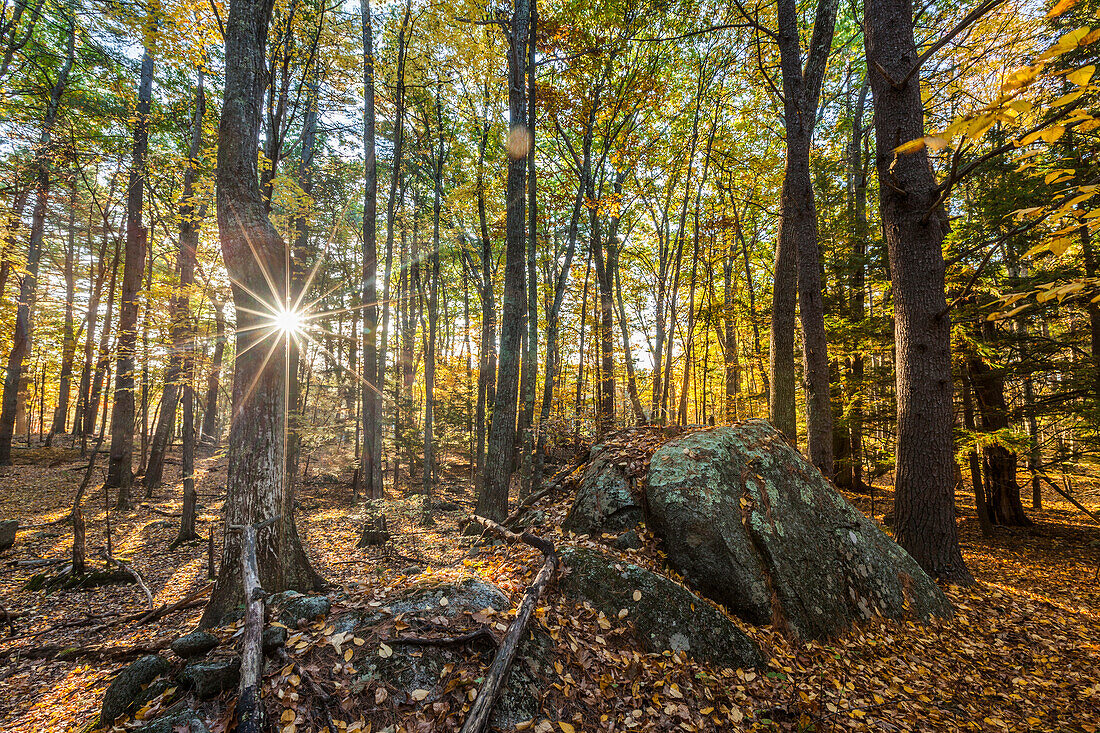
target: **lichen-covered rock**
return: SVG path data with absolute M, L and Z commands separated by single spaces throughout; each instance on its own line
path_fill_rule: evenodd
M 576 499 L 563 523 L 563 528 L 581 534 L 586 534 L 597 537 L 606 532 L 616 533 L 636 526 L 643 519 L 643 509 L 631 489 L 631 479 L 627 476 L 626 466 L 616 462 L 615 453 L 609 446 L 597 445 L 592 448 L 581 478 Z
M 625 620 L 632 624 L 638 641 L 647 652 L 682 651 L 698 660 L 722 667 L 747 668 L 761 666 L 762 658 L 757 645 L 728 618 L 706 601 L 674 581 L 635 564 L 621 560 L 611 555 L 587 548 L 564 547 L 560 549 L 561 560 L 568 570 L 562 574 L 559 587 L 566 596 L 587 602 L 610 618 L 617 617 L 624 608 L 627 612 Z
M 19 520 L 4 520 L 0 522 L 0 552 L 11 548 L 14 544 L 19 524 Z
M 487 667 L 494 655 L 495 647 L 486 640 L 463 645 L 406 645 L 390 642 L 392 653 L 385 657 L 372 653 L 356 660 L 357 677 L 351 684 L 352 690 L 378 680 L 383 682 L 406 702 L 425 706 L 442 698 L 441 678 L 445 665 L 466 662 L 474 652 Z M 370 635 L 370 629 L 388 617 L 400 616 L 402 621 L 413 628 L 430 625 L 434 618 L 451 620 L 490 609 L 503 612 L 512 606 L 507 596 L 496 586 L 477 579 L 467 580 L 416 590 L 378 611 L 352 611 L 335 616 L 330 620 L 337 633 L 344 631 L 363 637 Z M 544 632 L 532 626 L 520 648 L 491 719 L 491 727 L 498 729 L 508 729 L 539 714 L 539 699 L 545 675 L 553 672 L 552 642 Z M 414 700 L 412 692 L 425 689 L 428 694 L 421 700 Z
M 290 628 L 297 628 L 300 620 L 313 621 L 320 617 L 327 616 L 331 609 L 331 601 L 325 596 L 307 596 L 294 591 L 285 591 L 272 597 L 271 604 L 277 611 L 279 621 Z
M 191 689 L 196 698 L 207 699 L 217 696 L 221 692 L 234 689 L 238 685 L 241 662 L 239 656 L 206 658 L 188 663 L 180 673 L 179 680 Z
M 752 420 L 743 423 L 685 435 L 662 446 L 652 457 L 646 488 L 649 527 L 662 541 L 670 563 L 698 591 L 724 605 L 731 612 L 755 624 L 776 621 L 796 638 L 829 638 L 845 631 L 852 623 L 880 615 L 891 618 L 949 616 L 952 607 L 938 587 L 902 548 L 844 499 L 834 486 L 766 421 Z
M 150 654 L 136 660 L 126 667 L 113 679 L 104 695 L 100 715 L 100 722 L 108 726 L 120 716 L 128 712 L 139 696 L 144 687 L 169 670 L 169 662 L 158 654 Z
M 183 659 L 205 655 L 215 648 L 220 643 L 216 635 L 206 631 L 194 631 L 178 638 L 170 644 L 173 652 Z

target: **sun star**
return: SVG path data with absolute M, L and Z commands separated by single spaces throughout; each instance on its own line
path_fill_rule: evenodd
M 284 308 L 277 311 L 272 318 L 272 324 L 274 328 L 284 335 L 289 335 L 301 333 L 305 325 L 305 319 L 304 314 L 297 310 Z

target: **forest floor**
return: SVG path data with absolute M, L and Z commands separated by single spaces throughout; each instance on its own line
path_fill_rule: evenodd
M 928 625 L 877 621 L 828 644 L 793 645 L 767 628 L 744 627 L 770 657 L 767 671 L 710 670 L 680 655 L 642 656 L 619 630 L 624 621 L 603 618 L 551 594 L 539 621 L 556 640 L 561 679 L 547 686 L 542 708 L 548 717 L 531 722 L 533 731 L 646 730 L 1048 730 L 1096 732 L 1100 715 L 1100 527 L 1055 494 L 1046 496 L 1033 528 L 999 529 L 991 540 L 981 537 L 972 504 L 960 503 L 963 552 L 978 582 L 970 588 L 947 588 L 957 615 Z M 79 729 L 94 718 L 106 686 L 123 663 L 110 658 L 117 649 L 161 647 L 196 625 L 201 608 L 178 612 L 150 625 L 104 624 L 147 609 L 147 600 L 137 585 L 49 593 L 23 590 L 26 580 L 43 569 L 14 565 L 18 561 L 68 557 L 72 528 L 57 524 L 20 532 L 15 547 L 0 555 L 0 605 L 15 618 L 0 629 L 0 731 L 27 732 Z M 318 571 L 352 598 L 379 598 L 399 588 L 474 574 L 500 585 L 517 603 L 539 562 L 531 550 L 505 546 L 469 551 L 476 538 L 461 536 L 458 523 L 473 510 L 473 490 L 463 465 L 449 465 L 437 496 L 436 524 L 426 529 L 417 523 L 422 497 L 389 497 L 388 517 L 395 538 L 386 548 L 356 549 L 364 511 L 351 503 L 345 455 L 316 455 L 299 492 L 298 526 Z M 114 554 L 131 561 L 147 580 L 157 605 L 177 601 L 207 584 L 206 542 L 168 549 L 177 532 L 180 489 L 175 479 L 129 512 L 109 511 Z M 66 515 L 85 464 L 74 449 L 43 449 L 16 452 L 16 465 L 0 472 L 0 518 L 41 525 Z M 225 457 L 217 454 L 199 462 L 199 534 L 220 533 L 220 492 L 225 480 Z M 107 520 L 102 489 L 85 497 L 89 565 L 100 566 Z M 465 698 L 458 696 L 455 709 L 394 711 L 406 731 L 450 730 Z M 554 530 L 572 497 L 562 494 L 545 506 L 546 528 L 556 542 L 587 542 Z M 1076 497 L 1093 510 L 1100 509 L 1100 486 L 1075 487 Z M 324 643 L 324 629 L 319 625 L 304 632 L 298 647 Z M 656 567 L 660 559 L 652 549 L 630 553 L 630 560 Z M 302 713 L 290 730 L 321 730 L 322 724 Z M 876 520 L 890 505 L 890 492 L 875 490 Z M 79 647 L 84 652 L 63 662 L 51 650 Z M 856 494 L 849 499 L 870 514 L 871 497 Z M 370 730 L 365 721 L 342 730 Z

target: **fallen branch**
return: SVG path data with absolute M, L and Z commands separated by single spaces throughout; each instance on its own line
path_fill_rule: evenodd
M 161 651 L 170 645 L 171 639 L 149 645 L 141 645 L 122 647 L 114 647 L 98 645 L 75 647 L 68 645 L 51 645 L 39 647 L 21 647 L 0 652 L 0 659 L 7 659 L 17 657 L 25 659 L 60 660 L 86 659 L 93 661 L 125 661 Z
M 171 604 L 165 604 L 153 611 L 144 611 L 111 621 L 94 629 L 92 633 L 97 633 L 112 627 L 133 621 L 140 625 L 156 621 L 175 612 L 205 606 L 205 601 L 198 600 L 210 592 L 213 584 L 208 584 L 197 591 Z
M 387 644 L 392 645 L 399 644 L 421 646 L 440 646 L 461 645 L 480 640 L 486 640 L 496 646 L 500 643 L 488 627 L 483 626 L 475 630 L 461 635 L 450 637 L 428 637 L 408 635 L 388 638 L 383 640 Z
M 558 558 L 554 545 L 547 540 L 527 532 L 518 534 L 493 521 L 475 515 L 472 520 L 497 534 L 510 544 L 521 543 L 527 544 L 541 551 L 545 556 L 544 563 L 525 595 L 493 661 L 460 733 L 482 733 L 487 727 L 495 704 L 500 695 L 509 670 L 518 650 L 528 622 L 554 574 L 558 564 Z
M 256 525 L 233 525 L 228 529 L 241 532 L 241 574 L 244 597 L 246 605 L 239 692 L 237 707 L 238 722 L 236 730 L 240 733 L 258 733 L 263 729 L 262 710 L 259 701 L 263 659 L 262 639 L 265 609 L 264 604 L 264 592 L 260 585 L 257 557 L 257 530 L 275 521 L 269 520 Z
M 1052 481 L 1049 477 L 1044 474 L 1038 474 L 1044 480 L 1060 495 L 1072 503 L 1077 508 L 1099 524 L 1100 524 L 1100 518 L 1084 506 L 1064 490 Z
M 113 557 L 101 550 L 101 556 L 110 564 L 114 564 L 122 570 L 132 576 L 143 591 L 146 596 L 149 611 L 155 610 L 155 605 L 154 596 L 141 574 L 133 567 L 129 563 Z

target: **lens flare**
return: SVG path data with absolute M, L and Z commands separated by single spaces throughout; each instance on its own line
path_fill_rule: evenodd
M 302 333 L 305 326 L 305 319 L 302 313 L 293 309 L 280 309 L 272 316 L 272 325 L 276 330 L 285 335 L 293 335 Z

